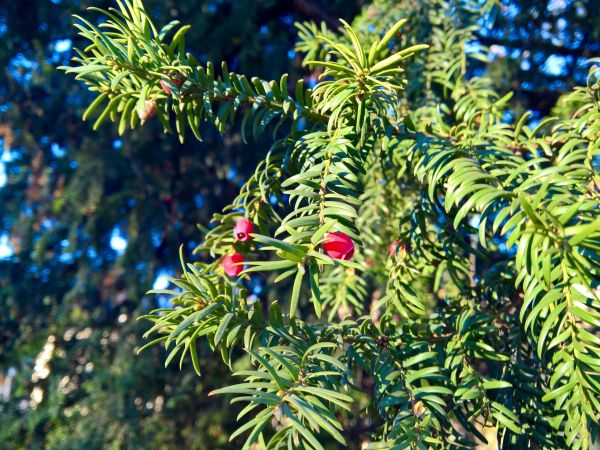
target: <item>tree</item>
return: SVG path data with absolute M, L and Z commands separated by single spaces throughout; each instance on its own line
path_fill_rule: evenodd
M 178 369 L 157 370 L 164 359 L 159 348 L 133 358 L 143 325 L 134 319 L 156 305 L 153 299 L 143 295 L 163 274 L 177 271 L 179 243 L 198 240 L 196 223 L 209 221 L 209 213 L 227 204 L 256 163 L 264 144 L 260 140 L 241 150 L 241 140 L 231 135 L 225 143 L 214 130 L 206 130 L 204 144 L 188 141 L 185 146 L 161 132 L 158 122 L 121 137 L 108 126 L 96 131 L 79 119 L 91 97 L 83 85 L 55 69 L 71 60 L 72 47 L 84 45 L 72 25 L 72 15 L 91 5 L 109 7 L 113 2 L 63 0 L 59 2 L 34 1 L 0 2 L 0 58 L 6 70 L 0 84 L 0 130 L 3 147 L 0 151 L 0 323 L 0 448 L 116 448 L 177 447 L 207 449 L 226 445 L 226 436 L 235 426 L 235 420 L 222 403 L 199 394 L 212 389 L 229 374 L 222 368 L 199 380 L 189 373 L 182 375 Z M 166 24 L 175 13 L 194 26 L 187 38 L 212 44 L 204 49 L 206 58 L 227 60 L 268 77 L 287 69 L 294 71 L 296 57 L 289 52 L 295 35 L 293 21 L 308 16 L 293 5 L 274 5 L 271 0 L 253 2 L 250 7 L 230 2 L 186 1 L 159 0 L 146 2 L 153 15 Z M 340 2 L 314 2 L 333 14 L 352 14 L 352 9 Z M 216 357 L 200 348 L 201 363 L 214 366 Z
M 275 143 L 231 204 L 214 217 L 195 253 L 202 256 L 195 263 L 182 262 L 183 276 L 172 279 L 173 289 L 153 291 L 169 298 L 170 304 L 143 316 L 153 323 L 146 336 L 157 334 L 145 347 L 161 344 L 169 351 L 167 362 L 189 358 L 200 375 L 196 342 L 207 341 L 242 381 L 213 391 L 246 405 L 240 412 L 241 425 L 230 439 L 240 438 L 244 448 L 324 448 L 326 436 L 342 445 L 357 445 L 358 439 L 373 439 L 368 448 L 456 448 L 482 439 L 480 425 L 496 426 L 503 448 L 588 448 L 600 410 L 600 327 L 599 258 L 599 78 L 593 65 L 586 86 L 577 88 L 561 101 L 563 117 L 545 119 L 534 128 L 527 126 L 528 113 L 512 124 L 504 121 L 510 94 L 500 97 L 486 77 L 467 77 L 470 59 L 484 59 L 482 52 L 465 53 L 465 44 L 473 39 L 480 16 L 489 17 L 496 5 L 435 0 L 422 6 L 430 13 L 416 18 L 394 2 L 380 1 L 337 32 L 324 26 L 300 23 L 297 50 L 305 53 L 304 65 L 319 71 L 319 81 L 308 91 L 300 81 L 291 87 L 285 75 L 275 82 L 251 78 L 201 62 L 185 49 L 185 26 L 157 29 L 139 0 L 119 2 L 120 9 L 97 10 L 106 17 L 100 28 L 82 17 L 77 27 L 90 42 L 67 70 L 98 93 L 85 115 L 98 110 L 97 125 L 108 119 L 121 123 L 121 131 L 157 116 L 167 132 L 173 115 L 176 132 L 183 141 L 188 130 L 201 140 L 200 123 L 210 121 L 223 133 L 239 114 L 244 139 L 271 131 Z M 267 287 L 259 299 L 249 289 L 257 284 Z

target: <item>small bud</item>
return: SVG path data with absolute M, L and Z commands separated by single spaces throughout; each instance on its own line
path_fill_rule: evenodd
M 327 255 L 335 259 L 348 260 L 352 258 L 355 248 L 354 243 L 348 235 L 342 232 L 326 233 L 324 244 L 323 242 L 323 247 Z
M 236 265 L 239 263 L 243 263 L 245 261 L 245 257 L 242 255 L 234 252 L 234 253 L 225 256 L 222 261 L 222 266 L 226 274 L 230 277 L 235 277 L 239 275 L 243 270 L 243 264 Z
M 250 234 L 254 232 L 254 226 L 252 222 L 248 219 L 244 218 L 236 222 L 233 231 L 234 237 L 237 241 L 244 242 L 251 240 Z
M 424 406 L 423 402 L 419 400 L 419 401 L 416 402 L 413 407 L 413 412 L 416 417 L 419 418 L 423 415 L 424 411 Z
M 206 305 L 205 301 L 201 297 L 197 297 L 193 300 L 195 300 L 194 310 L 197 311 L 203 310 Z
M 340 320 L 344 320 L 352 316 L 353 312 L 353 311 L 352 307 L 347 304 L 342 304 L 338 307 L 337 312 L 338 317 Z
M 143 107 L 138 108 L 138 115 L 141 121 L 145 121 L 151 118 L 156 115 L 158 109 L 155 100 L 146 100 Z

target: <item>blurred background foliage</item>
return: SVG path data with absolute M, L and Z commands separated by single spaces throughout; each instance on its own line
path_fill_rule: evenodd
M 83 86 L 55 69 L 68 63 L 79 42 L 70 14 L 83 12 L 87 6 L 112 7 L 112 1 L 62 0 L 0 1 L 0 62 L 4 70 L 0 83 L 0 421 L 0 448 L 61 449 L 100 448 L 179 448 L 202 449 L 227 448 L 227 435 L 235 428 L 234 417 L 222 398 L 206 398 L 207 391 L 227 383 L 221 364 L 211 364 L 210 349 L 204 349 L 202 365 L 212 369 L 198 379 L 189 367 L 164 369 L 159 347 L 135 356 L 142 331 L 135 318 L 155 306 L 158 298 L 144 296 L 147 289 L 165 287 L 166 276 L 176 274 L 180 242 L 187 256 L 202 238 L 196 224 L 207 224 L 211 214 L 228 203 L 268 149 L 268 141 L 245 144 L 236 132 L 223 138 L 207 126 L 202 144 L 190 138 L 182 146 L 174 136 L 164 136 L 157 121 L 120 138 L 110 124 L 94 133 L 80 118 L 91 97 Z M 484 20 L 473 50 L 482 45 L 489 47 L 489 62 L 473 69 L 473 76 L 488 72 L 501 92 L 515 91 L 512 109 L 514 117 L 531 110 L 534 122 L 562 107 L 559 96 L 585 81 L 585 60 L 600 53 L 600 15 L 597 0 L 507 0 L 492 26 Z M 291 81 L 303 76 L 310 86 L 315 75 L 301 71 L 301 56 L 294 53 L 295 20 L 312 20 L 336 27 L 338 17 L 350 20 L 362 10 L 376 18 L 378 1 L 370 4 L 359 0 L 147 0 L 146 7 L 160 25 L 176 18 L 193 26 L 186 39 L 191 51 L 202 61 L 227 61 L 231 70 L 270 79 L 288 71 Z

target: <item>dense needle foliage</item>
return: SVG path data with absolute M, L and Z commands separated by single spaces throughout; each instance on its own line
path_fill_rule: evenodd
M 166 363 L 190 359 L 197 374 L 212 370 L 199 366 L 197 343 L 207 341 L 241 382 L 214 391 L 244 405 L 235 434 L 242 448 L 324 448 L 326 438 L 345 446 L 365 440 L 371 449 L 468 447 L 486 439 L 480 432 L 483 425 L 497 427 L 502 448 L 588 448 L 600 413 L 600 200 L 600 77 L 592 64 L 586 86 L 577 88 L 560 102 L 559 115 L 529 127 L 527 113 L 510 124 L 505 115 L 511 95 L 498 96 L 488 78 L 467 76 L 469 64 L 486 58 L 484 52 L 464 50 L 483 20 L 492 21 L 497 2 L 430 0 L 419 2 L 428 14 L 384 0 L 376 1 L 378 14 L 365 12 L 336 30 L 311 23 L 297 24 L 305 66 L 321 74 L 314 88 L 289 83 L 286 75 L 272 82 L 230 72 L 226 65 L 201 64 L 185 47 L 186 27 L 175 22 L 158 29 L 139 0 L 120 0 L 118 9 L 96 10 L 104 19 L 96 26 L 91 18 L 78 17 L 77 26 L 89 43 L 67 70 L 99 94 L 83 116 L 95 116 L 95 128 L 108 119 L 118 123 L 121 134 L 156 115 L 168 133 L 173 127 L 183 142 L 188 131 L 201 140 L 200 125 L 207 120 L 222 132 L 239 124 L 244 139 L 270 132 L 273 144 L 231 205 L 213 217 L 193 262 L 182 261 L 183 276 L 172 280 L 173 288 L 154 292 L 169 297 L 170 304 L 143 317 L 153 323 L 146 335 L 169 351 Z M 327 249 L 333 232 L 355 248 L 351 259 Z M 253 225 L 249 240 L 236 238 L 233 227 L 243 218 Z M 266 293 L 259 298 L 248 293 L 249 284 L 263 283 Z M 358 434 L 350 439 L 346 430 L 351 427 Z M 246 263 L 240 275 L 233 269 Z

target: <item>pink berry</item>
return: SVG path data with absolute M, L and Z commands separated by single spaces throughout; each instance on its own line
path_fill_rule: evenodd
M 254 226 L 252 222 L 246 218 L 240 219 L 242 220 L 237 221 L 235 225 L 233 230 L 234 238 L 238 241 L 245 242 L 250 240 L 251 238 L 250 234 L 254 232 Z
M 153 100 L 146 100 L 143 107 L 138 108 L 138 115 L 140 120 L 144 121 L 148 120 L 154 116 L 155 116 L 158 110 L 156 102 Z
M 245 257 L 242 255 L 234 252 L 234 253 L 225 256 L 222 261 L 222 266 L 226 274 L 230 277 L 235 277 L 239 275 L 243 270 L 243 264 L 236 265 L 239 263 L 243 263 L 245 261 Z

